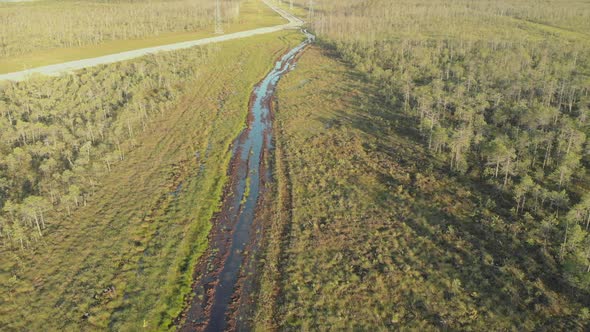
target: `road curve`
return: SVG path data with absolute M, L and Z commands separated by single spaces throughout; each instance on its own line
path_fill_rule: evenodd
M 263 0 L 264 3 L 284 18 L 288 20 L 288 23 L 280 25 L 249 30 L 196 40 L 139 49 L 103 56 L 67 62 L 34 68 L 29 69 L 22 71 L 4 74 L 0 74 L 0 81 L 21 81 L 25 80 L 34 74 L 38 74 L 54 76 L 81 69 L 95 66 L 133 59 L 149 54 L 165 51 L 170 51 L 188 48 L 213 43 L 220 42 L 276 32 L 284 29 L 295 28 L 302 26 L 304 22 L 300 19 L 281 9 L 273 5 L 267 0 Z

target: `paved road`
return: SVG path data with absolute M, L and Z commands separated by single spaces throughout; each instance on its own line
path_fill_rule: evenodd
M 22 81 L 28 78 L 32 74 L 57 75 L 89 67 L 132 59 L 146 55 L 164 51 L 169 51 L 188 48 L 196 46 L 242 38 L 263 34 L 273 33 L 284 29 L 297 28 L 303 24 L 302 20 L 273 5 L 267 0 L 263 0 L 264 3 L 283 17 L 288 20 L 288 23 L 271 27 L 260 28 L 196 40 L 165 45 L 134 50 L 93 58 L 86 59 L 39 67 L 17 72 L 4 74 L 0 74 L 0 81 L 8 80 L 13 81 Z

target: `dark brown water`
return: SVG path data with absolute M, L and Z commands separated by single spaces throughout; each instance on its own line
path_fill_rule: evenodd
M 263 170 L 263 153 L 272 149 L 272 127 L 270 109 L 271 101 L 280 78 L 294 67 L 297 57 L 313 39 L 313 35 L 306 33 L 307 39 L 282 57 L 270 72 L 253 91 L 250 109 L 250 122 L 248 128 L 241 133 L 234 146 L 230 172 L 231 180 L 227 189 L 218 218 L 217 231 L 213 230 L 209 245 L 216 249 L 208 258 L 209 266 L 203 274 L 195 277 L 200 278 L 194 293 L 206 292 L 204 298 L 193 297 L 186 320 L 181 330 L 186 331 L 200 330 L 209 331 L 222 331 L 226 329 L 229 317 L 233 312 L 231 305 L 236 295 L 236 287 L 244 262 L 246 249 L 257 248 L 252 243 L 255 239 L 256 211 L 257 203 L 261 194 L 261 184 L 270 180 L 270 172 Z

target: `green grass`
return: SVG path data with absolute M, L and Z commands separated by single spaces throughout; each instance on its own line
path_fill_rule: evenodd
M 0 281 L 3 304 L 0 309 L 0 326 L 9 330 L 141 330 L 169 330 L 171 321 L 182 309 L 184 298 L 190 291 L 193 267 L 198 257 L 206 249 L 211 217 L 218 205 L 230 156 L 229 145 L 244 126 L 251 89 L 266 73 L 280 54 L 301 40 L 302 36 L 296 32 L 282 32 L 215 45 L 211 56 L 197 69 L 195 79 L 173 84 L 186 84 L 192 88 L 162 115 L 149 123 L 145 131 L 136 137 L 134 147 L 126 146 L 126 158 L 115 166 L 112 172 L 103 178 L 96 194 L 92 196 L 86 207 L 79 208 L 70 216 L 60 212 L 47 218 L 52 221 L 41 241 L 28 251 L 3 252 L 0 261 Z M 117 64 L 90 70 L 117 70 Z M 113 285 L 116 291 L 103 294 L 103 289 Z M 177 196 L 173 194 L 182 183 Z M 195 152 L 200 152 L 200 158 L 195 158 Z M 88 320 L 82 317 L 89 312 Z
M 281 2 L 277 4 L 275 3 L 277 6 L 305 20 L 308 16 L 308 11 L 307 6 L 301 5 L 303 4 L 298 4 L 294 1 L 292 9 L 290 6 L 289 0 L 286 0 Z
M 242 200 L 240 204 L 244 205 L 250 195 L 251 185 L 251 178 L 249 175 L 246 179 L 245 189 L 244 190 L 244 194 Z
M 139 39 L 114 40 L 95 45 L 78 47 L 43 49 L 27 54 L 9 57 L 0 58 L 0 74 L 24 70 L 36 67 L 112 54 L 137 49 L 182 42 L 216 36 L 212 25 L 210 28 L 192 32 L 169 32 Z M 285 23 L 284 19 L 259 0 L 248 0 L 241 5 L 240 15 L 233 23 L 224 25 L 224 33 L 231 33 L 263 27 L 272 26 Z
M 560 282 L 557 263 L 539 247 L 526 244 L 527 226 L 513 223 L 508 219 L 510 206 L 488 185 L 448 173 L 448 167 L 436 156 L 430 155 L 421 143 L 411 121 L 400 110 L 389 109 L 375 93 L 375 87 L 359 73 L 336 59 L 335 55 L 314 46 L 303 55 L 294 71 L 280 81 L 276 116 L 277 163 L 274 215 L 280 222 L 273 222 L 270 233 L 274 238 L 267 247 L 260 294 L 257 330 L 320 330 L 326 327 L 336 330 L 488 330 L 534 330 L 542 327 L 553 330 L 582 330 L 586 324 L 582 304 Z

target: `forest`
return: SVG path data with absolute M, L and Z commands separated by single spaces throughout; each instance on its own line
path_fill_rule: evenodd
M 575 287 L 590 289 L 590 238 L 587 233 L 590 221 L 590 196 L 586 171 L 590 161 L 587 141 L 590 125 L 590 7 L 577 8 L 568 2 L 558 1 L 539 7 L 532 2 L 515 7 L 509 3 L 478 2 L 474 4 L 435 2 L 427 6 L 412 6 L 412 2 L 387 3 L 373 0 L 371 6 L 362 8 L 340 2 L 337 8 L 318 13 L 314 21 L 314 29 L 338 50 L 344 58 L 374 81 L 385 103 L 393 109 L 401 109 L 415 119 L 423 141 L 433 155 L 445 160 L 449 170 L 494 186 L 500 195 L 510 196 L 513 203 L 511 218 L 528 228 L 528 242 L 542 246 L 562 262 L 565 276 Z M 397 26 L 403 31 L 399 35 L 395 33 Z M 362 22 L 371 24 L 363 29 Z M 387 8 L 396 14 L 389 15 Z
M 256 324 L 260 330 L 321 330 L 325 325 L 337 329 L 374 330 L 490 330 L 553 330 L 582 331 L 587 329 L 589 316 L 587 292 L 571 285 L 563 278 L 561 262 L 549 254 L 536 230 L 513 216 L 511 196 L 497 192 L 496 184 L 477 181 L 469 176 L 451 172 L 447 161 L 431 154 L 413 116 L 402 111 L 392 111 L 377 91 L 377 85 L 331 50 L 316 48 L 308 51 L 299 62 L 298 68 L 283 80 L 277 103 L 277 183 L 275 205 L 268 210 L 274 217 L 267 246 Z
M 358 329 L 388 329 L 401 327 L 423 329 L 480 330 L 492 325 L 499 330 L 521 329 L 580 330 L 588 329 L 590 278 L 590 177 L 586 171 L 590 165 L 590 5 L 575 1 L 520 2 L 475 1 L 317 1 L 293 1 L 298 11 L 307 11 L 322 50 L 303 57 L 298 71 L 287 78 L 277 100 L 278 120 L 282 125 L 283 172 L 278 187 L 277 213 L 290 225 L 276 233 L 288 244 L 272 242 L 268 254 L 275 259 L 277 275 L 264 277 L 268 285 L 283 286 L 273 306 L 263 305 L 260 314 L 270 318 L 260 326 L 318 329 L 320 320 L 343 328 L 353 321 Z M 366 308 L 351 308 L 344 303 L 366 303 Z

